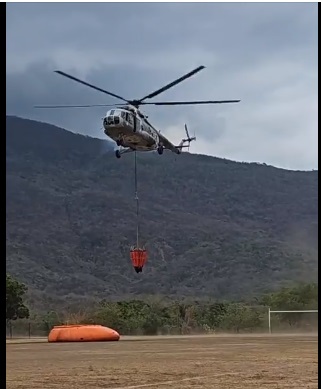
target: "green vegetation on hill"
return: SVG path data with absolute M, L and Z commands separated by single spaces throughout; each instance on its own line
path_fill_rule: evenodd
M 40 313 L 33 313 L 28 321 L 21 321 L 10 323 L 13 335 L 26 335 L 27 330 L 30 335 L 47 335 L 54 325 L 69 324 L 100 324 L 116 329 L 119 333 L 128 335 L 140 334 L 145 335 L 207 333 L 220 332 L 268 332 L 268 307 L 274 310 L 305 310 L 318 309 L 318 284 L 311 284 L 299 284 L 290 288 L 284 288 L 274 293 L 266 295 L 254 302 L 241 303 L 218 301 L 211 299 L 182 301 L 151 297 L 144 300 L 111 301 L 104 299 L 93 305 L 84 306 L 79 310 L 62 308 L 58 310 Z M 318 318 L 316 313 L 284 313 L 272 316 L 272 324 L 274 331 L 302 331 L 309 332 L 317 330 Z
M 115 158 L 112 147 L 108 142 L 74 134 L 47 124 L 13 117 L 7 117 L 6 231 L 7 270 L 30 287 L 32 303 L 44 304 L 42 298 L 54 305 L 58 301 L 84 298 L 121 298 L 154 295 L 225 298 L 241 299 L 274 290 L 293 281 L 317 281 L 318 227 L 318 172 L 289 171 L 259 164 L 239 163 L 207 156 L 186 153 L 180 156 L 169 153 L 160 156 L 156 153 L 138 154 L 139 182 L 139 195 L 141 207 L 141 237 L 149 252 L 149 260 L 142 274 L 137 275 L 133 270 L 129 258 L 129 248 L 135 241 L 135 211 L 133 165 L 133 155 L 128 155 L 119 160 Z

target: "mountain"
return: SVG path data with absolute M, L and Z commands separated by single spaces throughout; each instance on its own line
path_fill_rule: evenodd
M 179 156 L 169 152 L 161 156 L 156 153 L 138 154 L 138 181 L 140 206 L 141 240 L 149 251 L 149 259 L 142 274 L 135 274 L 129 259 L 129 247 L 136 242 L 136 206 L 134 196 L 134 154 L 125 155 L 119 160 L 115 158 L 112 144 L 106 141 L 78 135 L 45 123 L 7 116 L 6 129 L 6 158 L 7 164 L 6 187 L 6 252 L 7 271 L 27 284 L 36 293 L 53 298 L 105 297 L 111 298 L 151 294 L 194 297 L 210 296 L 223 299 L 254 296 L 294 281 L 316 281 L 318 264 L 318 171 L 290 171 L 256 163 L 240 163 L 208 156 L 185 153 Z

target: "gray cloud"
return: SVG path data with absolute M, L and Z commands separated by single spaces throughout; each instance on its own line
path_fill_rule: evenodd
M 132 98 L 141 97 L 202 63 L 207 66 L 205 70 L 155 99 L 220 99 L 241 98 L 240 104 L 196 107 L 147 107 L 146 111 L 153 123 L 176 142 L 182 138 L 184 122 L 188 123 L 192 133 L 196 129 L 197 140 L 190 151 L 243 161 L 257 161 L 292 169 L 317 169 L 317 3 L 131 3 L 7 3 L 7 113 L 49 122 L 76 132 L 102 137 L 101 122 L 105 108 L 62 110 L 33 110 L 34 104 L 75 104 L 114 103 L 116 100 L 52 73 L 57 68 L 69 72 L 125 97 Z

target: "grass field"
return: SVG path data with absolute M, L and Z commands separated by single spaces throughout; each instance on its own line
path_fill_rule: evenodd
M 251 389 L 318 388 L 318 373 L 317 336 L 294 336 L 203 336 L 181 337 L 148 337 L 124 338 L 118 342 L 106 343 L 69 343 L 51 344 L 43 342 L 30 342 L 14 341 L 6 344 L 6 389 L 32 389 L 95 389 L 99 388 L 110 389 L 168 388 L 181 389 L 216 389 L 238 388 Z

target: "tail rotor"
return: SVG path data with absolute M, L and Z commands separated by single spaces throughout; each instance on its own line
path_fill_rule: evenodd
M 190 137 L 186 123 L 184 126 L 186 134 L 186 136 L 187 138 L 182 140 L 182 147 L 187 147 L 189 152 L 190 143 L 193 141 L 196 141 L 195 130 L 194 131 L 194 136 L 192 137 Z M 184 143 L 188 143 L 188 145 L 187 146 L 183 146 Z
M 186 123 L 184 126 L 186 134 L 186 139 L 182 139 L 180 143 L 176 148 L 178 151 L 178 153 L 181 153 L 183 148 L 188 148 L 188 152 L 189 151 L 190 143 L 191 142 L 196 140 L 195 133 L 194 131 L 194 137 L 190 137 Z M 186 146 L 185 143 L 188 143 Z

